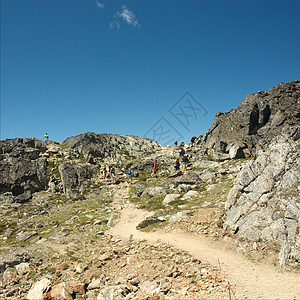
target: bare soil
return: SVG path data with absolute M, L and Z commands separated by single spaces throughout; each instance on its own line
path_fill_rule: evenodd
M 216 241 L 207 236 L 174 230 L 170 232 L 160 229 L 154 232 L 146 232 L 135 229 L 138 224 L 153 213 L 140 209 L 137 209 L 136 206 L 128 202 L 124 203 L 124 197 L 129 191 L 129 187 L 125 184 L 120 187 L 114 195 L 113 205 L 118 205 L 122 202 L 122 207 L 119 218 L 115 226 L 111 228 L 111 233 L 122 238 L 127 238 L 154 241 L 162 241 L 188 252 L 202 261 L 218 268 L 225 274 L 231 286 L 231 291 L 236 298 L 243 299 L 300 299 L 300 275 L 294 272 L 288 272 L 284 270 L 280 270 L 264 261 L 260 263 L 251 261 L 241 253 L 237 252 L 232 242 L 227 239 Z

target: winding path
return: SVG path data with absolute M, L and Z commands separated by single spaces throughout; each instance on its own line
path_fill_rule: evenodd
M 253 263 L 239 253 L 231 250 L 225 249 L 223 242 L 217 242 L 203 236 L 178 233 L 153 232 L 147 233 L 136 230 L 136 225 L 146 217 L 152 215 L 149 212 L 138 209 L 131 203 L 124 203 L 124 199 L 128 194 L 128 185 L 123 185 L 115 192 L 113 203 L 118 204 L 123 203 L 123 207 L 120 212 L 121 214 L 117 224 L 110 230 L 112 234 L 125 238 L 133 237 L 135 239 L 142 239 L 152 241 L 160 240 L 168 243 L 180 249 L 187 251 L 192 255 L 198 258 L 203 262 L 218 267 L 220 261 L 221 269 L 226 273 L 235 293 L 235 296 L 240 299 L 300 299 L 300 274 L 297 274 L 289 272 L 279 271 L 272 266 L 261 263 Z

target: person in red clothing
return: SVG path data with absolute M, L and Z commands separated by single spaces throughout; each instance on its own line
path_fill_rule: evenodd
M 157 170 L 157 160 L 154 160 L 153 165 L 152 171 L 152 175 L 156 174 Z

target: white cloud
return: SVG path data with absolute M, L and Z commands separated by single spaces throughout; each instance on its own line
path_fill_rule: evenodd
M 137 27 L 140 28 L 140 24 L 139 24 L 137 19 L 134 13 L 130 10 L 124 5 L 122 6 L 122 10 L 120 13 L 118 10 L 117 15 L 117 16 L 123 20 L 126 23 L 133 26 L 133 27 Z
M 105 4 L 106 3 L 101 3 L 101 2 L 97 0 L 96 2 L 96 6 L 99 8 L 103 9 Z
M 116 20 L 112 21 L 109 23 L 110 28 L 113 29 L 120 29 L 120 25 L 118 21 Z
M 109 25 L 111 29 L 120 29 L 122 21 L 125 23 L 134 27 L 136 27 L 140 28 L 140 25 L 135 14 L 128 8 L 124 5 L 121 6 L 121 11 L 117 11 L 116 15 L 113 16 L 113 20 L 109 23 Z M 105 4 L 106 6 L 105 0 L 94 0 L 97 7 L 98 8 L 104 9 Z

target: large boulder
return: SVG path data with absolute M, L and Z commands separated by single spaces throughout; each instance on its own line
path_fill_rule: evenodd
M 175 178 L 173 181 L 176 185 L 184 184 L 189 185 L 196 185 L 201 183 L 202 181 L 199 175 L 195 173 L 188 173 L 184 174 Z
M 6 194 L 5 198 L 0 197 L 2 199 L 7 198 L 8 193 L 12 195 L 11 201 L 20 202 L 28 201 L 32 197 L 32 193 L 46 189 L 47 185 L 47 178 L 46 174 L 47 170 L 47 162 L 45 158 L 40 157 L 40 154 L 45 152 L 47 148 L 45 146 L 43 142 L 35 139 L 14 139 L 10 140 L 0 141 L 0 194 Z
M 65 163 L 61 163 L 58 168 L 60 174 L 63 187 L 63 191 L 68 198 L 72 198 L 78 194 L 83 192 L 87 189 L 89 184 L 89 180 L 95 175 L 99 173 L 99 171 L 97 167 L 89 164 L 83 165 L 72 163 L 67 162 Z
M 245 164 L 235 180 L 233 188 L 230 190 L 225 207 L 226 211 L 226 217 L 225 224 L 233 228 L 238 226 L 239 229 L 238 234 L 243 236 L 249 240 L 254 242 L 277 243 L 281 249 L 280 260 L 281 265 L 284 265 L 289 256 L 299 260 L 300 254 L 299 240 L 300 216 L 299 187 L 300 173 L 300 159 L 299 142 L 295 142 L 291 140 L 281 140 L 278 138 L 270 145 L 268 150 L 259 150 L 256 154 L 256 158 Z
M 22 263 L 30 261 L 32 258 L 28 253 L 22 252 L 21 253 L 17 253 L 1 254 L 0 259 L 0 272 L 3 272 L 6 268 L 11 267 L 13 267 Z
M 29 291 L 27 295 L 26 299 L 33 300 L 41 300 L 45 299 L 45 295 L 47 291 L 51 288 L 51 282 L 49 279 L 45 278 L 42 279 L 34 284 L 33 286 Z
M 249 94 L 243 102 L 236 108 L 224 113 L 218 112 L 207 133 L 194 140 L 190 144 L 200 150 L 202 154 L 209 155 L 214 159 L 221 160 L 232 158 L 242 158 L 245 156 L 253 155 L 257 149 L 262 149 L 266 148 L 273 138 L 279 134 L 283 128 L 297 127 L 291 135 L 295 141 L 300 138 L 300 133 L 299 127 L 300 121 L 300 81 L 296 80 L 288 83 L 282 83 L 274 87 L 267 91 L 260 91 L 254 94 Z

